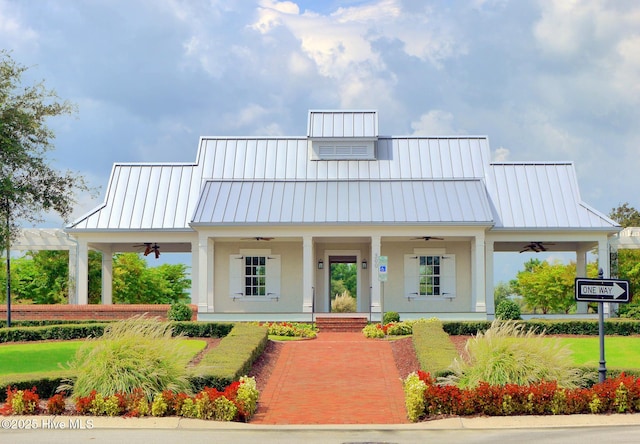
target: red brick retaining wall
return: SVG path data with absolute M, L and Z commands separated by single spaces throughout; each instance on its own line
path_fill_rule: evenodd
M 162 319 L 166 319 L 166 314 L 171 305 L 165 304 L 132 304 L 110 305 L 17 305 L 12 304 L 11 309 L 11 317 L 12 321 L 26 320 L 102 320 L 125 319 L 137 315 L 146 314 L 150 317 L 158 317 Z M 7 316 L 7 309 L 6 305 L 0 305 L 0 319 L 5 320 Z M 190 305 L 192 312 L 192 321 L 197 319 L 197 305 Z

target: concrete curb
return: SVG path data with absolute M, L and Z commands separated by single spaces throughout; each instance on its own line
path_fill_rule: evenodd
M 177 417 L 149 417 L 139 418 L 41 415 L 33 416 L 13 416 L 1 417 L 2 429 L 164 429 L 206 429 L 229 430 L 449 430 L 472 429 L 512 429 L 623 426 L 640 426 L 640 414 L 613 414 L 611 415 L 574 415 L 540 416 L 488 417 L 455 417 L 409 424 L 351 424 L 267 425 L 246 423 L 211 421 Z

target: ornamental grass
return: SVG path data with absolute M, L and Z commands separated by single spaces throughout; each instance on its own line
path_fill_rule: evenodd
M 493 386 L 501 386 L 512 384 L 525 386 L 543 381 L 553 381 L 563 388 L 574 388 L 580 386 L 581 372 L 573 366 L 570 349 L 555 340 L 540 340 L 544 335 L 513 321 L 494 321 L 489 329 L 483 333 L 479 333 L 467 342 L 465 348 L 466 356 L 456 358 L 451 366 L 452 374 L 445 378 L 441 382 L 456 385 L 461 388 L 473 388 L 483 382 Z
M 350 295 L 346 290 L 341 294 L 336 296 L 331 302 L 331 312 L 342 313 L 352 313 L 357 311 L 357 306 L 356 299 Z
M 191 389 L 186 368 L 190 355 L 184 347 L 180 347 L 180 338 L 173 337 L 171 323 L 142 317 L 134 317 L 127 320 L 116 322 L 106 327 L 103 335 L 96 339 L 88 339 L 78 351 L 73 361 L 67 364 L 76 376 L 58 389 L 71 392 L 75 398 L 89 395 L 93 390 L 108 398 L 117 393 L 131 393 L 135 390 L 141 391 L 149 401 L 154 394 L 167 390 L 190 393 Z

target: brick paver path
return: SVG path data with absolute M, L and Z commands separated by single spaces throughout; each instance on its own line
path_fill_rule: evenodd
M 361 333 L 338 333 L 321 332 L 315 340 L 286 342 L 280 353 L 277 363 L 260 397 L 258 409 L 251 422 L 257 424 L 394 424 L 407 422 L 403 391 L 399 373 L 395 364 L 390 344 L 386 341 L 366 339 Z

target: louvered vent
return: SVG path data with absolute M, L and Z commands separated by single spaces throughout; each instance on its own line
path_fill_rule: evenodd
M 333 141 L 329 143 L 326 142 L 312 141 L 312 150 L 313 152 L 312 159 L 317 160 L 375 160 L 375 145 L 373 141 L 359 142 L 356 144 L 344 142 L 337 142 Z

